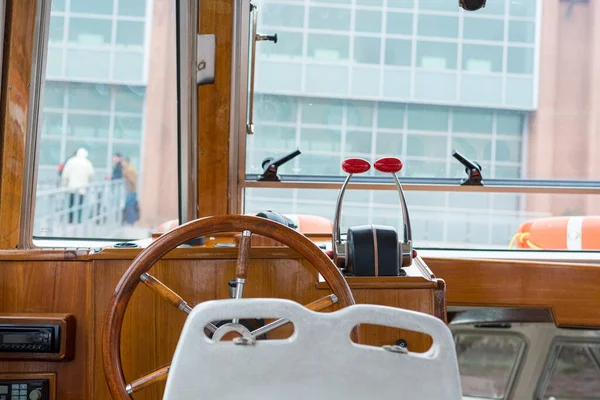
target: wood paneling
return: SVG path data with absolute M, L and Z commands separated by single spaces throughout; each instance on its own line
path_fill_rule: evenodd
M 447 286 L 447 295 L 446 299 L 448 306 L 518 307 L 547 308 L 551 310 L 556 324 L 560 326 L 600 327 L 600 266 L 595 265 L 497 260 L 464 260 L 433 258 L 427 258 L 427 263 L 436 275 L 445 281 Z
M 231 69 L 233 22 L 233 1 L 199 1 L 199 34 L 215 34 L 216 40 L 215 80 L 214 84 L 200 86 L 198 92 L 198 217 L 228 214 L 229 148 Z
M 90 289 L 90 282 L 87 265 L 83 262 L 53 262 L 0 262 L 0 314 L 15 313 L 23 314 L 28 313 L 36 314 L 45 313 L 66 313 L 73 314 L 76 320 L 75 345 L 74 359 L 70 361 L 47 362 L 35 361 L 2 361 L 2 372 L 21 373 L 35 373 L 39 372 L 56 373 L 57 399 L 79 399 L 86 398 L 86 383 L 91 371 L 88 370 L 88 344 L 93 343 L 91 324 L 88 315 L 87 293 Z
M 30 83 L 35 26 L 36 0 L 7 0 L 6 5 L 6 20 L 4 44 L 5 44 L 2 77 L 2 97 L 0 103 L 0 221 L 0 249 L 13 249 L 18 246 L 25 163 L 25 148 L 28 126 Z

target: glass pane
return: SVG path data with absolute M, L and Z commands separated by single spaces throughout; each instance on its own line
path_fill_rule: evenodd
M 67 116 L 67 136 L 81 138 L 97 138 L 108 139 L 109 126 L 110 122 L 110 118 L 106 116 L 102 116 L 79 114 L 71 114 Z
M 289 27 L 302 27 L 304 24 L 304 6 L 273 3 L 265 3 L 261 5 L 259 19 L 260 25 Z
M 397 129 L 402 129 L 404 126 L 404 121 L 405 107 L 403 104 L 385 103 L 380 103 L 378 109 L 378 128 Z
M 373 108 L 371 104 L 367 102 L 348 102 L 347 121 L 347 126 L 367 127 L 371 127 L 372 125 Z
M 422 41 L 417 41 L 417 66 L 424 68 L 435 69 L 455 69 L 457 62 L 457 45 L 453 43 L 430 42 Z
M 537 1 L 527 0 L 514 0 L 509 2 L 509 12 L 511 16 L 526 17 L 535 18 L 536 12 Z
M 47 112 L 44 116 L 42 122 L 42 138 L 46 137 L 51 136 L 60 138 L 63 130 L 63 114 L 59 113 L 55 113 Z
M 379 11 L 365 10 L 361 10 L 356 12 L 355 17 L 355 31 L 360 32 L 368 32 L 377 33 L 381 32 L 382 23 L 382 13 Z
M 145 24 L 143 22 L 123 21 L 117 21 L 117 29 L 116 44 L 121 45 L 125 47 L 136 47 L 141 48 L 144 43 L 144 28 Z
M 513 47 L 508 47 L 507 60 L 507 73 L 528 74 L 533 74 L 533 49 L 529 48 Z
M 447 141 L 445 136 L 434 136 L 414 134 L 409 134 L 407 138 L 407 154 L 414 156 L 428 157 L 445 159 L 447 152 Z
M 113 137 L 116 139 L 124 139 L 140 141 L 142 137 L 142 119 L 135 117 L 115 117 L 115 127 Z
M 340 35 L 310 34 L 308 36 L 308 57 L 320 61 L 326 61 L 347 60 L 349 52 L 349 37 Z
M 328 125 L 342 125 L 343 104 L 340 102 L 325 101 L 320 99 L 313 99 L 308 102 L 303 102 L 302 111 L 302 122 L 308 123 Z
M 365 131 L 349 131 L 346 136 L 346 153 L 357 153 L 370 154 L 371 150 L 371 146 L 372 136 L 371 132 Z
M 354 42 L 354 59 L 356 63 L 375 64 L 380 64 L 380 39 L 376 38 L 366 37 L 355 37 Z
M 72 84 L 69 86 L 68 107 L 71 109 L 105 111 L 110 111 L 111 94 L 109 85 L 98 84 L 96 85 L 82 84 Z
M 460 10 L 455 3 L 444 0 L 424 0 L 426 1 L 421 0 L 419 3 L 419 9 L 422 10 L 443 11 L 452 12 L 457 12 Z
M 411 55 L 412 43 L 410 40 L 392 39 L 386 39 L 386 44 L 385 65 L 402 66 L 410 66 L 412 57 Z
M 91 1 L 87 0 L 70 0 L 70 11 L 73 13 L 94 14 L 107 15 L 111 15 L 113 12 L 113 6 L 114 0 Z
M 550 371 L 546 371 L 547 385 L 543 393 L 543 399 L 600 399 L 600 344 L 596 343 L 560 343 L 554 345 L 551 354 L 556 357 L 553 361 Z
M 493 129 L 493 112 L 474 109 L 466 109 L 464 110 L 457 110 L 454 112 L 453 125 L 453 132 L 478 133 L 486 133 L 491 134 Z
M 350 11 L 345 9 L 336 8 L 314 7 L 310 7 L 309 14 L 309 27 L 315 29 L 339 30 L 346 31 L 350 29 Z
M 418 35 L 423 36 L 439 37 L 458 38 L 458 17 L 441 16 L 433 15 L 420 15 L 418 19 Z
M 182 105 L 177 102 L 176 27 L 175 2 L 166 2 L 158 8 L 145 0 L 68 0 L 52 0 L 45 82 L 42 95 L 45 102 L 39 111 L 40 130 L 38 175 L 33 232 L 36 245 L 44 246 L 43 238 L 70 238 L 74 240 L 107 239 L 122 241 L 147 238 L 163 223 L 178 218 L 177 107 Z
M 507 392 L 509 380 L 518 363 L 519 357 L 524 345 L 523 340 L 517 336 L 505 335 L 460 333 L 455 336 L 457 354 L 461 379 L 463 395 L 468 396 L 496 399 L 502 399 Z
M 502 20 L 488 19 L 472 17 L 465 17 L 463 21 L 463 37 L 466 39 L 495 41 L 504 41 L 504 21 Z
M 503 51 L 502 47 L 498 46 L 470 45 L 465 44 L 463 47 L 463 69 L 470 72 L 488 73 L 493 72 L 502 72 L 503 56 Z
M 64 104 L 64 97 L 65 91 L 63 83 L 46 82 L 44 92 L 44 106 L 50 108 L 63 108 Z
M 394 12 L 387 12 L 387 24 L 386 29 L 388 34 L 412 35 L 413 18 L 413 14 L 408 13 Z
M 146 10 L 146 0 L 119 0 L 118 5 L 118 14 L 121 16 L 130 16 L 141 17 L 145 16 Z
M 108 20 L 87 18 L 69 18 L 69 43 L 91 47 L 101 46 L 105 46 L 111 43 L 112 20 Z
M 408 129 L 416 130 L 437 131 L 445 132 L 448 128 L 448 109 L 443 107 L 421 106 L 408 105 Z
M 533 43 L 535 39 L 535 22 L 515 21 L 510 21 L 509 28 L 509 41 L 516 42 Z
M 49 34 L 49 40 L 48 38 L 50 44 L 62 44 L 64 37 L 64 18 L 62 17 L 52 16 L 51 19 Z
M 296 120 L 297 110 L 297 99 L 285 96 L 278 96 L 258 95 L 255 100 L 255 120 L 260 121 L 291 122 Z

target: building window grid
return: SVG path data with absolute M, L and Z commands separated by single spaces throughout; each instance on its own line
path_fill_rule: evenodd
M 349 128 L 348 119 L 350 102 L 344 102 L 342 109 L 342 119 L 340 125 L 301 122 L 304 106 L 311 100 L 300 98 L 296 105 L 296 118 L 295 122 L 255 121 L 257 126 L 286 127 L 295 128 L 296 136 L 295 142 L 297 147 L 301 147 L 303 129 L 327 129 L 338 130 L 342 135 L 341 151 L 315 150 L 302 151 L 308 155 L 319 155 L 340 158 L 340 165 L 344 157 L 358 155 L 364 156 L 369 154 L 371 158 L 369 162 L 373 162 L 382 155 L 377 153 L 377 142 L 380 137 L 380 133 L 396 133 L 401 135 L 402 145 L 402 151 L 398 156 L 406 160 L 407 164 L 411 161 L 438 162 L 444 162 L 446 166 L 444 177 L 451 177 L 452 161 L 449 157 L 450 150 L 445 157 L 417 156 L 407 154 L 408 144 L 408 135 L 419 137 L 427 136 L 436 137 L 442 132 L 408 129 L 408 104 L 403 104 L 400 109 L 403 113 L 402 127 L 395 129 L 378 127 L 379 108 L 381 103 L 372 104 L 371 115 L 373 128 L 352 125 L 352 131 L 363 132 L 372 132 L 371 148 L 360 152 L 346 152 L 346 135 Z M 488 133 L 470 133 L 455 131 L 453 127 L 453 108 L 448 108 L 447 132 L 443 132 L 447 139 L 446 149 L 451 150 L 454 138 L 468 139 L 489 139 L 491 143 L 491 160 L 477 160 L 482 163 L 489 161 L 489 174 L 484 174 L 490 178 L 496 177 L 497 167 L 512 167 L 521 168 L 525 154 L 521 154 L 519 162 L 497 160 L 496 149 L 496 143 L 500 140 L 519 144 L 522 149 L 523 136 L 497 134 L 496 128 L 498 123 L 496 111 L 492 113 L 492 131 Z M 248 149 L 248 154 L 254 157 L 248 157 L 249 165 L 259 165 L 262 160 L 254 159 L 259 153 L 269 152 L 275 153 L 291 151 L 289 148 L 260 147 L 251 143 Z M 296 158 L 294 166 L 297 171 L 300 167 L 300 159 Z M 406 170 L 402 170 L 401 176 L 406 176 Z M 259 128 L 256 135 L 260 135 Z
M 302 78 L 301 87 L 302 92 L 306 91 L 306 75 L 307 65 L 325 65 L 346 66 L 348 70 L 348 86 L 346 90 L 346 95 L 351 95 L 353 68 L 370 66 L 378 70 L 380 78 L 379 93 L 383 93 L 383 81 L 386 70 L 410 71 L 411 75 L 410 100 L 415 98 L 414 88 L 416 71 L 441 72 L 456 76 L 458 89 L 463 75 L 476 76 L 496 76 L 502 78 L 501 104 L 506 105 L 506 90 L 508 77 L 534 79 L 537 75 L 537 63 L 531 73 L 508 73 L 507 63 L 508 47 L 530 48 L 535 53 L 538 48 L 539 37 L 536 35 L 535 43 L 510 42 L 508 34 L 509 28 L 509 21 L 521 21 L 536 22 L 536 17 L 517 17 L 509 15 L 509 2 L 505 2 L 504 15 L 483 15 L 476 18 L 504 19 L 504 33 L 503 41 L 496 41 L 464 39 L 462 30 L 463 12 L 451 12 L 424 10 L 418 9 L 418 0 L 412 10 L 413 18 L 413 28 L 412 35 L 398 35 L 386 33 L 387 10 L 395 10 L 386 6 L 388 1 L 384 1 L 382 7 L 369 7 L 346 4 L 325 5 L 325 7 L 350 9 L 350 31 L 345 31 L 309 28 L 309 9 L 315 6 L 310 0 L 306 0 L 302 3 L 304 7 L 304 27 L 294 28 L 263 24 L 259 23 L 260 29 L 288 32 L 301 32 L 303 36 L 302 55 L 301 59 L 296 61 L 290 60 L 285 62 L 301 63 Z M 420 68 L 416 66 L 416 49 L 417 41 L 458 43 L 457 68 L 440 70 Z M 484 72 L 465 71 L 461 69 L 462 59 L 461 52 L 463 44 L 476 44 L 489 46 L 502 47 L 503 58 L 502 63 L 502 72 Z M 346 36 L 349 40 L 349 56 L 347 61 L 321 61 L 308 59 L 308 36 L 313 33 Z M 457 38 L 424 37 L 418 35 L 418 20 L 417 16 L 422 14 L 443 15 L 450 15 L 459 17 L 459 32 Z M 410 67 L 389 66 L 385 64 L 386 42 L 388 38 L 393 39 L 397 38 L 411 40 L 412 46 Z M 354 41 L 357 36 L 362 37 L 375 37 L 381 39 L 379 65 L 359 63 L 354 61 Z M 383 9 L 382 33 L 355 32 L 355 9 Z M 256 55 L 261 62 L 275 61 L 276 57 L 265 56 L 260 52 Z M 461 97 L 460 90 L 457 90 L 454 102 L 459 102 Z M 271 1 L 268 4 L 290 4 L 285 2 Z M 317 6 L 323 7 L 324 3 Z
M 57 44 L 49 43 L 49 52 L 61 51 L 61 66 L 60 77 L 64 78 L 68 81 L 74 81 L 67 75 L 67 68 L 68 52 L 70 49 L 83 50 L 89 50 L 109 53 L 109 75 L 106 79 L 107 82 L 114 83 L 141 83 L 146 81 L 147 74 L 144 68 L 141 79 L 133 81 L 121 81 L 114 78 L 115 70 L 115 59 L 118 53 L 129 54 L 142 54 L 143 58 L 147 58 L 149 45 L 147 16 L 135 17 L 137 16 L 122 16 L 118 14 L 119 0 L 113 1 L 113 10 L 111 15 L 70 12 L 70 0 L 65 0 L 65 11 L 51 11 L 51 17 L 63 17 L 63 36 L 61 44 Z M 100 46 L 84 45 L 69 43 L 70 25 L 71 18 L 86 18 L 100 20 L 107 20 L 111 21 L 111 39 L 110 43 Z M 117 31 L 117 26 L 119 21 L 134 22 L 141 22 L 145 24 L 144 29 L 144 37 L 142 45 L 138 48 L 136 46 L 129 48 L 119 48 L 116 43 Z M 76 80 L 83 81 L 96 82 L 100 80 L 83 78 Z M 146 10 L 148 10 L 148 6 L 146 2 Z

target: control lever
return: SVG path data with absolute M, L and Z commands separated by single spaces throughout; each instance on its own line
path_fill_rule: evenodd
M 393 157 L 388 157 L 386 158 L 381 158 L 374 163 L 374 168 L 378 171 L 384 173 L 391 173 L 397 187 L 400 199 L 403 219 L 403 242 L 400 243 L 400 248 L 401 266 L 406 267 L 411 265 L 413 260 L 416 256 L 416 250 L 413 250 L 412 245 L 412 233 L 408 210 L 402 187 L 396 174 L 402 169 L 403 165 L 400 159 Z
M 277 159 L 273 158 L 274 157 L 265 158 L 262 163 L 263 173 L 258 179 L 258 181 L 280 181 L 280 178 L 277 174 L 278 168 L 282 165 L 296 157 L 301 154 L 300 150 L 298 149 Z
M 460 184 L 464 185 L 483 186 L 481 171 L 482 170 L 481 166 L 477 162 L 473 162 L 466 158 L 455 149 L 452 152 L 452 156 L 460 162 L 465 166 L 465 171 L 467 174 L 467 178 L 461 180 Z
M 334 218 L 333 225 L 333 247 L 333 261 L 339 268 L 343 268 L 345 264 L 346 250 L 346 245 L 341 239 L 341 230 L 340 225 L 342 201 L 348 184 L 353 174 L 358 174 L 366 172 L 372 167 L 367 160 L 356 158 L 346 159 L 342 164 L 342 168 L 348 175 L 342 187 L 338 196 Z

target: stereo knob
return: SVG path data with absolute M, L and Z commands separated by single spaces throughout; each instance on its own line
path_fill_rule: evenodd
M 34 389 L 29 395 L 29 399 L 32 400 L 40 400 L 42 396 L 42 395 L 39 389 Z

